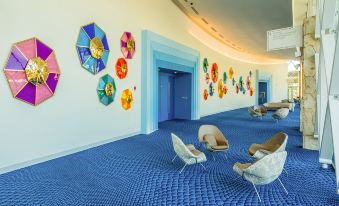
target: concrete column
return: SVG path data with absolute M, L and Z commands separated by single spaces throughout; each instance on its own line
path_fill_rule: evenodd
M 308 17 L 304 19 L 304 43 L 302 61 L 303 65 L 302 76 L 302 83 L 303 87 L 302 91 L 301 110 L 301 128 L 303 135 L 303 148 L 308 149 L 318 150 L 319 146 L 318 139 L 314 138 L 315 126 L 316 121 L 315 120 L 316 116 L 317 102 L 316 79 L 315 57 L 315 53 L 319 52 L 320 43 L 319 39 L 315 39 L 315 25 L 316 21 L 314 16 L 312 17 Z

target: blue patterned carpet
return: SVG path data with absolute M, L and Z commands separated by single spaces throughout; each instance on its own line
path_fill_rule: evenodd
M 170 121 L 160 124 L 160 130 L 150 135 L 140 135 L 130 138 L 43 163 L 6 174 L 0 176 L 0 205 L 137 205 L 339 205 L 339 198 L 335 193 L 335 177 L 333 169 L 321 169 L 318 159 L 318 152 L 301 149 L 302 139 L 298 127 L 299 110 L 291 113 L 287 119 L 275 124 L 270 115 L 261 120 L 252 120 L 247 114 L 247 109 L 240 109 L 206 117 L 198 121 Z M 266 186 L 257 186 L 263 202 L 260 203 L 251 184 L 239 179 L 235 180 L 236 175 L 231 168 L 236 161 L 245 162 L 249 160 L 247 150 L 251 143 L 260 143 L 280 130 L 290 135 L 287 147 L 288 157 L 285 167 L 289 175 L 282 174 L 281 179 L 290 193 L 287 197 L 278 181 Z M 183 139 L 185 143 L 193 143 L 198 147 L 197 135 L 198 127 L 203 124 L 216 124 L 228 138 L 231 145 L 227 161 L 221 156 L 216 156 L 216 162 L 207 151 L 208 160 L 205 164 L 208 171 L 204 172 L 200 166 L 191 166 L 186 168 L 181 175 L 178 171 L 184 165 L 178 160 L 171 165 L 174 154 L 171 143 L 170 133 L 174 132 Z

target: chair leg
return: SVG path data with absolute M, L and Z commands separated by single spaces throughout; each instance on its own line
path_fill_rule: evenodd
M 280 179 L 279 177 L 278 180 L 285 191 L 288 196 L 288 192 L 283 184 Z
M 286 174 L 288 177 L 288 173 L 283 167 L 283 170 Z
M 180 170 L 179 174 L 181 174 L 181 173 L 185 168 L 187 165 L 187 163 L 185 163 L 185 164 L 181 170 Z
M 205 166 L 201 163 L 198 163 L 204 168 L 205 172 L 207 170 Z
M 252 183 L 253 186 L 258 197 L 260 202 L 261 202 L 261 199 L 259 194 L 254 184 Z
M 174 155 L 176 156 L 172 159 L 172 163 L 174 163 L 175 158 L 176 160 L 177 155 Z

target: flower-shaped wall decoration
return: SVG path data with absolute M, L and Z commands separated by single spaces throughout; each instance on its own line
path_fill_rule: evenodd
M 218 72 L 218 66 L 215 62 L 214 64 L 213 62 L 211 72 L 211 76 L 213 83 L 216 83 L 218 81 L 218 77 L 219 73 Z
M 93 74 L 96 74 L 106 68 L 109 54 L 109 48 L 105 32 L 98 26 L 94 23 L 92 23 L 81 27 L 76 46 L 78 54 L 82 67 Z
M 135 40 L 133 36 L 130 32 L 124 32 L 121 38 L 121 51 L 123 55 L 126 59 L 132 59 L 135 53 Z
M 209 96 L 213 96 L 213 95 L 215 91 L 214 86 L 213 88 L 213 83 L 211 82 L 209 86 Z
M 109 75 L 107 74 L 105 75 L 99 79 L 99 81 L 97 89 L 97 94 L 101 103 L 107 106 L 108 105 L 113 102 L 115 97 L 116 91 L 116 87 L 114 79 Z
M 228 74 L 229 73 L 228 77 L 229 75 L 229 79 L 232 79 L 233 77 L 234 72 L 232 67 L 230 67 L 229 70 Z
M 126 60 L 123 58 L 119 58 L 116 63 L 115 70 L 116 68 L 116 75 L 120 78 L 118 79 L 123 79 L 127 76 L 128 70 L 128 66 Z
M 129 110 L 131 107 L 133 103 L 133 101 L 134 101 L 132 92 L 128 89 L 126 89 L 122 92 L 121 101 L 122 106 L 125 110 Z
M 209 67 L 208 60 L 207 58 L 204 58 L 203 63 L 203 71 L 206 73 L 208 70 L 208 65 Z
M 208 94 L 209 96 L 207 89 L 204 89 L 203 97 L 205 101 L 208 99 Z
M 206 72 L 205 80 L 207 85 L 208 84 L 209 84 L 210 77 L 208 72 L 207 74 Z
M 225 71 L 223 74 L 223 83 L 226 84 L 227 82 L 227 73 Z
M 33 38 L 14 44 L 12 47 L 11 52 L 4 69 L 5 74 L 11 90 L 14 97 L 32 105 L 38 105 L 52 96 L 55 92 L 59 80 L 60 72 L 54 51 L 38 39 L 37 38 Z
M 243 78 L 244 77 L 240 76 L 239 81 L 239 87 L 240 91 L 243 91 L 244 87 L 243 88 L 244 85 Z
M 223 89 L 224 85 L 222 80 L 220 79 L 218 82 L 218 94 L 219 98 L 223 98 L 224 97 L 224 93 Z

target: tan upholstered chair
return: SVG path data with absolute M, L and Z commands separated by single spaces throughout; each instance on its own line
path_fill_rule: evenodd
M 199 142 L 205 145 L 206 149 L 212 152 L 227 152 L 228 148 L 229 150 L 229 145 L 228 141 L 223 134 L 216 126 L 212 125 L 202 125 L 199 129 L 198 136 Z M 214 160 L 215 160 L 215 158 L 212 153 L 212 155 Z M 227 158 L 226 154 L 225 157 Z
M 207 161 L 205 154 L 195 148 L 194 145 L 190 144 L 185 145 L 179 137 L 172 133 L 171 135 L 172 139 L 173 147 L 176 154 L 172 161 L 172 164 L 176 158 L 177 157 L 179 157 L 185 164 L 179 173 L 181 173 L 187 165 L 200 164 L 206 171 L 206 168 L 201 163 Z
M 277 152 L 285 151 L 286 146 L 288 138 L 288 135 L 284 133 L 280 132 L 276 134 L 271 138 L 264 143 L 262 144 L 252 144 L 249 149 L 248 152 L 251 156 L 257 159 L 260 159 L 269 154 Z
M 261 202 L 260 196 L 255 186 L 256 185 L 263 185 L 268 184 L 278 179 L 285 191 L 287 195 L 289 193 L 284 186 L 279 178 L 283 170 L 287 155 L 287 151 L 283 151 L 267 155 L 261 159 L 260 159 L 253 163 L 242 163 L 236 162 L 232 169 L 238 174 L 245 180 L 252 184 L 258 197 L 260 202 Z
M 282 109 L 279 109 L 275 112 L 272 114 L 272 117 L 277 121 L 278 121 L 287 117 L 289 113 L 289 109 L 285 108 L 280 108 Z

